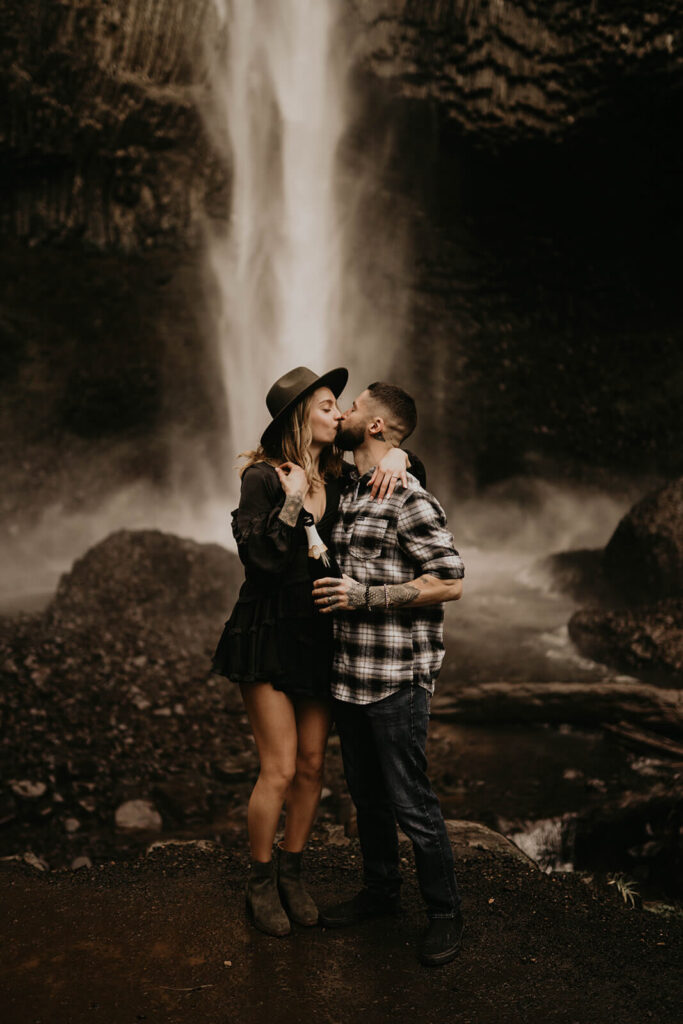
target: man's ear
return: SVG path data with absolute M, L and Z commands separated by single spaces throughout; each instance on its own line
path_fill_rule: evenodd
M 378 416 L 370 423 L 368 429 L 370 434 L 373 438 L 377 438 L 379 434 L 383 438 L 385 430 L 385 424 L 382 416 Z

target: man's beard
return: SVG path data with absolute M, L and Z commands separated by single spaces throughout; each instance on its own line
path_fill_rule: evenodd
M 353 451 L 363 443 L 364 439 L 364 428 L 347 426 L 339 429 L 335 443 L 337 447 L 345 451 Z

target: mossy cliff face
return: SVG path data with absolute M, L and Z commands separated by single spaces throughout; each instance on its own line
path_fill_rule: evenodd
M 615 83 L 629 76 L 667 76 L 672 93 L 683 74 L 680 10 L 676 3 L 656 1 L 643 6 L 632 2 L 578 3 L 567 0 L 445 0 L 358 0 L 356 5 L 366 24 L 362 47 L 375 75 L 395 80 L 404 96 L 434 100 L 447 116 L 483 143 L 497 149 L 509 142 L 546 137 L 563 138 L 574 125 L 611 105 Z
M 410 311 L 392 377 L 415 392 L 422 414 L 416 447 L 439 448 L 443 475 L 474 486 L 521 471 L 582 473 L 586 467 L 669 474 L 680 469 L 680 418 L 672 414 L 682 375 L 677 343 L 676 280 L 670 242 L 680 221 L 679 155 L 672 127 L 680 120 L 681 40 L 674 0 L 646 5 L 507 2 L 349 0 L 341 7 L 357 27 L 356 115 L 343 146 L 351 167 L 362 154 L 384 154 L 380 186 L 369 199 L 404 223 L 411 250 L 401 290 L 410 293 Z M 203 69 L 202 37 L 214 7 L 203 0 L 25 0 L 2 0 L 0 145 L 4 174 L 0 218 L 4 235 L 0 383 L 3 434 L 13 437 L 0 454 L 13 494 L 30 490 L 39 505 L 66 482 L 70 491 L 96 492 L 132 475 L 172 476 L 169 433 L 191 439 L 194 454 L 217 451 L 224 409 L 205 317 L 208 300 L 203 277 L 203 224 L 228 215 L 230 169 L 219 161 L 197 110 L 208 87 Z M 363 239 L 357 256 L 374 264 L 365 276 L 383 303 L 381 235 Z M 92 473 L 92 456 L 110 459 L 107 476 Z M 123 454 L 111 458 L 118 443 L 133 439 Z
M 200 0 L 64 0 L 4 0 L 0 3 L 1 77 L 5 100 L 0 109 L 0 147 L 4 178 L 0 201 L 0 226 L 4 235 L 0 295 L 2 464 L 5 480 L 0 515 L 16 522 L 58 498 L 68 509 L 99 501 L 112 487 L 141 478 L 163 483 L 178 471 L 178 450 L 188 451 L 195 463 L 220 424 L 222 398 L 202 315 L 206 302 L 200 232 L 212 196 L 225 188 L 225 171 L 212 159 L 195 102 L 205 4 Z
M 193 94 L 201 52 L 201 36 L 207 4 L 200 0 L 68 0 L 61 2 L 3 0 L 1 14 L 4 31 L 2 78 L 7 97 L 0 115 L 0 134 L 3 162 L 13 187 L 4 190 L 2 223 L 6 232 L 33 242 L 69 243 L 88 248 L 129 251 L 183 245 L 195 238 L 197 220 L 205 204 L 207 193 L 216 183 Z
M 203 39 L 216 17 L 208 0 L 72 0 L 4 0 L 0 6 L 3 58 L 1 76 L 7 99 L 0 113 L 0 144 L 8 186 L 3 191 L 2 225 L 7 232 L 35 241 L 71 239 L 103 249 L 140 249 L 196 240 L 196 219 L 224 178 L 200 124 L 196 101 L 206 86 L 203 70 Z M 341 7 L 355 23 L 358 61 L 374 79 L 390 82 L 395 95 L 428 104 L 483 147 L 496 150 L 528 140 L 568 138 L 576 126 L 612 109 L 618 90 L 631 82 L 639 89 L 674 98 L 683 77 L 680 11 L 677 2 L 586 4 L 557 0 L 549 4 L 528 0 L 348 0 Z
M 424 381 L 423 426 L 452 455 L 445 479 L 456 469 L 482 484 L 518 472 L 593 472 L 595 468 L 677 475 L 683 446 L 675 408 L 683 383 L 677 339 L 676 231 L 681 219 L 680 191 L 674 183 L 682 165 L 675 124 L 680 121 L 683 53 L 679 4 L 536 2 L 532 0 L 455 0 L 439 4 L 422 0 L 366 1 L 356 4 L 367 22 L 362 47 L 374 82 L 382 82 L 403 116 L 395 157 L 416 210 L 413 219 L 415 290 L 406 379 Z

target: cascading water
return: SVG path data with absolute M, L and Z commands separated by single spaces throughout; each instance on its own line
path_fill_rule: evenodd
M 215 327 L 221 355 L 230 429 L 223 477 L 217 481 L 214 464 L 192 449 L 192 485 L 183 477 L 162 501 L 154 487 L 143 480 L 118 491 L 101 509 L 65 516 L 60 506 L 47 510 L 40 524 L 15 547 L 5 585 L 11 601 L 18 590 L 45 596 L 77 555 L 115 529 L 153 527 L 230 545 L 228 511 L 237 499 L 238 479 L 232 468 L 237 451 L 254 446 L 267 420 L 264 397 L 275 377 L 301 362 L 320 372 L 340 363 L 352 370 L 345 400 L 372 380 L 384 377 L 412 389 L 402 360 L 392 372 L 393 352 L 402 346 L 411 298 L 405 258 L 412 214 L 396 173 L 405 155 L 395 151 L 390 129 L 373 115 L 359 132 L 365 101 L 350 83 L 356 59 L 352 4 L 345 0 L 214 0 L 205 19 L 207 65 L 199 95 L 206 125 L 231 185 L 224 218 L 214 218 L 207 232 L 210 269 L 220 301 Z M 448 608 L 449 651 L 460 680 L 602 678 L 610 672 L 576 657 L 565 626 L 575 606 L 572 600 L 551 590 L 543 570 L 529 570 L 536 560 L 554 550 L 603 544 L 629 502 L 550 487 L 505 498 L 500 494 L 463 505 L 456 484 L 450 494 L 445 473 L 435 489 L 446 508 L 467 566 L 466 601 Z M 449 457 L 423 436 L 414 443 L 425 459 L 432 484 Z M 448 378 L 436 403 L 448 417 Z
M 210 245 L 211 268 L 221 297 L 218 329 L 233 447 L 254 443 L 266 422 L 264 396 L 276 376 L 301 363 L 321 372 L 341 355 L 343 243 L 335 176 L 337 151 L 347 119 L 345 82 L 351 62 L 339 26 L 339 5 L 329 0 L 214 0 L 221 28 L 210 54 L 211 102 L 204 113 L 215 144 L 229 165 L 231 181 L 230 212 L 227 230 L 222 234 L 213 232 Z

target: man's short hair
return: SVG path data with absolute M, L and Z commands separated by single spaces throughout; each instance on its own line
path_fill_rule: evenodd
M 417 413 L 415 403 L 412 397 L 400 387 L 382 382 L 376 382 L 369 385 L 367 389 L 373 399 L 382 405 L 388 414 L 384 417 L 388 435 L 387 439 L 398 445 L 414 431 L 417 421 Z

